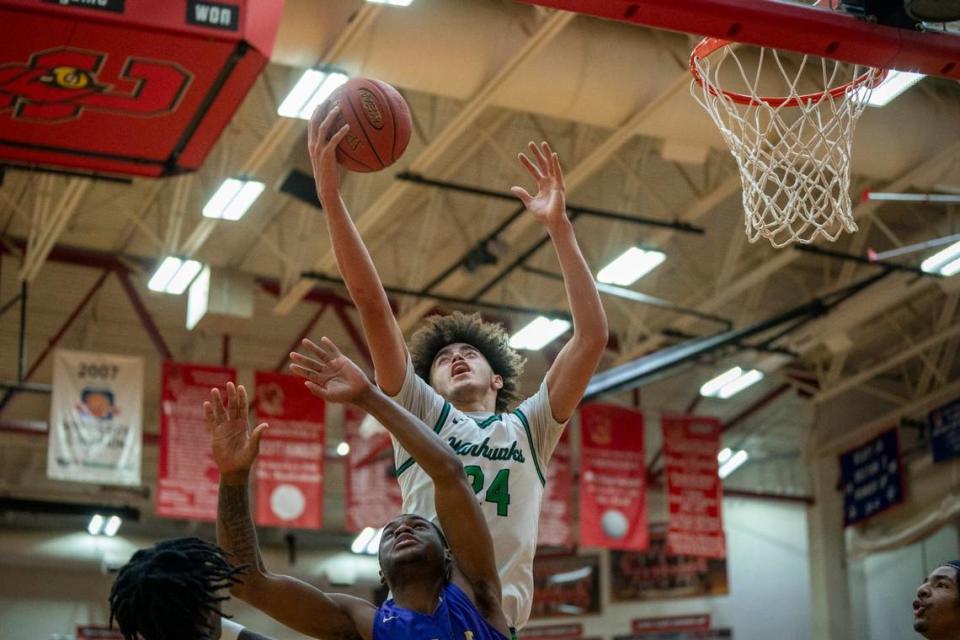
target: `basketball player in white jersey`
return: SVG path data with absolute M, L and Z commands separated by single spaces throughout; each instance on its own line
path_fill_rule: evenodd
M 529 617 L 533 588 L 532 568 L 547 464 L 600 359 L 608 341 L 607 322 L 592 275 L 580 251 L 565 206 L 565 186 L 558 158 L 546 143 L 528 145 L 532 159 L 520 153 L 519 160 L 536 182 L 538 190 L 534 196 L 518 185 L 510 189 L 549 233 L 560 266 L 573 319 L 573 334 L 551 366 L 537 392 L 511 411 L 506 411 L 515 399 L 523 360 L 508 344 L 508 336 L 500 326 L 482 322 L 478 315 L 455 314 L 429 319 L 407 347 L 374 265 L 340 197 L 335 149 L 349 127 L 331 133 L 335 109 L 321 123 L 315 115 L 309 130 L 309 149 L 316 183 L 337 263 L 360 317 L 381 389 L 426 423 L 460 455 L 493 535 L 497 565 L 503 588 L 503 609 L 511 626 L 521 629 Z M 406 452 L 394 441 L 395 462 L 403 497 L 403 511 L 419 514 L 436 522 L 432 483 Z M 295 363 L 309 370 L 313 365 L 309 357 L 291 353 Z M 305 340 L 305 347 L 316 352 L 316 346 Z

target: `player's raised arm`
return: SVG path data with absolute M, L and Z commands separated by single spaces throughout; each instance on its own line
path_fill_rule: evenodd
M 256 532 L 250 513 L 248 490 L 250 470 L 259 450 L 259 442 L 268 425 L 262 424 L 250 431 L 248 421 L 247 397 L 244 387 L 228 383 L 226 405 L 217 389 L 212 389 L 210 401 L 203 403 L 207 426 L 212 439 L 212 453 L 221 475 L 219 490 L 217 530 L 218 543 L 232 555 L 235 563 L 249 565 L 240 582 L 231 586 L 231 593 L 298 632 L 321 639 L 342 640 L 358 639 L 371 640 L 372 621 L 375 608 L 371 603 L 344 594 L 327 594 L 313 586 L 289 576 L 273 574 L 266 569 L 260 554 Z
M 314 358 L 298 354 L 290 354 L 294 361 L 292 369 L 307 380 L 306 384 L 312 392 L 332 402 L 354 403 L 375 417 L 413 457 L 434 482 L 437 514 L 456 563 L 472 589 L 476 606 L 490 623 L 509 636 L 509 628 L 501 608 L 501 586 L 495 562 L 493 543 L 487 524 L 458 457 L 428 426 L 394 401 L 369 381 L 357 365 L 343 355 L 329 339 L 323 338 L 313 351 Z
M 557 154 L 544 141 L 539 147 L 531 141 L 529 148 L 533 161 L 522 153 L 518 156 L 521 163 L 535 180 L 538 188 L 536 195 L 532 195 L 521 187 L 515 186 L 510 189 L 547 229 L 559 261 L 573 320 L 573 336 L 562 349 L 546 375 L 551 411 L 556 422 L 566 422 L 577 406 L 599 362 L 608 341 L 608 325 L 593 276 L 581 252 L 565 207 L 565 183 Z
M 389 301 L 373 262 L 346 208 L 339 191 L 339 171 L 335 158 L 336 147 L 348 132 L 349 125 L 345 125 L 335 132 L 331 131 L 339 110 L 336 106 L 321 121 L 319 108 L 311 120 L 308 132 L 308 146 L 318 194 L 324 209 L 326 223 L 337 264 L 351 297 L 359 312 L 361 323 L 372 357 L 378 384 L 390 395 L 399 394 L 406 372 L 407 352 L 402 333 L 390 306 Z

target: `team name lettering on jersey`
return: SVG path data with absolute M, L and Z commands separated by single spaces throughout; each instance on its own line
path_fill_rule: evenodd
M 449 437 L 448 441 L 450 445 L 456 453 L 462 456 L 467 456 L 482 457 L 487 459 L 496 461 L 505 460 L 511 460 L 521 463 L 525 462 L 525 457 L 522 448 L 518 447 L 517 441 L 513 441 L 509 447 L 488 447 L 489 437 L 485 439 L 479 444 L 468 441 L 461 440 L 455 437 Z

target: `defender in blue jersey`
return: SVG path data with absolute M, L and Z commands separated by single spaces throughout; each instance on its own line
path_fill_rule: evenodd
M 300 633 L 329 640 L 505 640 L 511 633 L 502 609 L 501 585 L 495 562 L 491 535 L 459 458 L 425 424 L 388 397 L 325 337 L 306 368 L 295 364 L 311 392 L 333 402 L 352 403 L 367 411 L 385 426 L 435 483 L 435 508 L 444 533 L 421 515 L 405 514 L 394 519 L 384 528 L 379 551 L 380 569 L 393 597 L 378 608 L 368 601 L 343 594 L 330 594 L 289 576 L 273 574 L 263 565 L 249 508 L 248 490 L 249 476 L 266 423 L 249 430 L 245 389 L 228 382 L 225 406 L 217 389 L 211 390 L 211 400 L 203 406 L 212 441 L 213 458 L 221 473 L 218 509 L 218 542 L 241 562 L 251 565 L 242 582 L 231 586 L 231 593 Z

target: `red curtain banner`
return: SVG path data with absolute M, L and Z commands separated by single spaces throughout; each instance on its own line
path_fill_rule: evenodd
M 725 558 L 725 541 L 722 524 L 722 483 L 718 476 L 717 456 L 720 446 L 721 423 L 713 418 L 690 416 L 663 416 L 661 420 L 663 433 L 663 444 L 669 505 L 667 544 L 668 553 L 672 555 L 686 555 L 713 558 Z
M 565 430 L 555 449 L 548 465 L 546 490 L 542 501 L 537 546 L 561 547 L 568 548 L 574 546 L 571 501 L 573 482 L 571 458 L 570 430 Z
M 169 362 L 164 362 L 162 372 L 161 413 L 156 510 L 158 516 L 208 521 L 216 521 L 219 474 L 210 454 L 210 438 L 207 432 L 202 408 L 203 402 L 209 399 L 211 387 L 219 387 L 223 393 L 227 381 L 236 381 L 236 371 L 231 368 Z
M 395 475 L 393 449 L 389 435 L 384 428 L 362 411 L 354 407 L 347 407 L 345 415 L 345 431 L 350 450 L 347 461 L 345 498 L 347 507 L 346 522 L 348 531 L 358 532 L 367 527 L 379 528 L 402 512 L 402 499 L 399 485 Z
M 323 400 L 311 394 L 304 385 L 302 378 L 278 373 L 257 371 L 255 375 L 255 409 L 258 422 L 266 422 L 270 425 L 262 440 L 256 467 L 256 503 L 255 520 L 258 525 L 294 528 L 317 529 L 323 525 L 323 495 L 325 406 Z
M 582 545 L 627 550 L 644 550 L 648 544 L 648 536 L 645 499 L 646 479 L 644 452 L 644 423 L 642 413 L 619 406 L 589 403 L 581 408 L 581 477 L 579 497 L 580 541 Z

